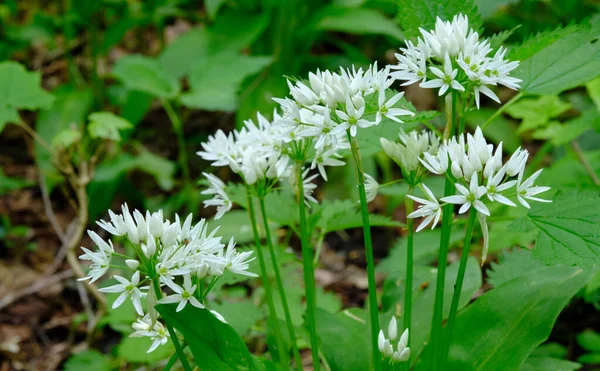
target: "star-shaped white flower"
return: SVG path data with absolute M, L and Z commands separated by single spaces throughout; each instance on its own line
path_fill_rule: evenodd
M 98 291 L 106 293 L 122 293 L 114 302 L 112 306 L 113 309 L 119 307 L 129 296 L 136 311 L 139 315 L 143 315 L 143 312 L 140 297 L 141 299 L 141 293 L 138 287 L 140 280 L 140 272 L 136 271 L 132 276 L 131 281 L 130 281 L 123 277 L 116 275 L 112 276 L 120 283 L 115 285 L 99 289 Z
M 161 304 L 175 303 L 179 303 L 176 309 L 176 312 L 183 310 L 185 306 L 189 303 L 198 308 L 202 309 L 204 306 L 200 302 L 194 295 L 194 291 L 196 290 L 196 285 L 192 285 L 191 278 L 189 274 L 183 276 L 184 278 L 183 288 L 173 282 L 168 283 L 169 287 L 176 293 L 165 297 L 157 302 Z
M 469 210 L 471 206 L 484 215 L 489 216 L 490 214 L 489 210 L 480 199 L 487 191 L 486 187 L 482 186 L 478 186 L 477 173 L 475 172 L 471 175 L 471 180 L 469 185 L 469 189 L 458 183 L 456 185 L 457 190 L 462 194 L 458 195 L 455 195 L 442 198 L 441 201 L 453 204 L 462 204 L 461 208 L 459 209 L 459 213 L 462 214 Z
M 455 79 L 458 73 L 458 69 L 453 69 L 453 67 L 448 54 L 446 54 L 444 62 L 443 71 L 436 67 L 430 67 L 431 72 L 439 78 L 434 79 L 421 83 L 420 86 L 424 88 L 440 88 L 438 95 L 441 96 L 445 94 L 450 87 L 456 90 L 463 91 L 465 90 L 463 86 Z
M 425 192 L 427 196 L 427 199 L 416 197 L 412 195 L 408 195 L 406 196 L 421 204 L 417 210 L 411 213 L 406 217 L 411 218 L 415 218 L 426 217 L 423 221 L 419 226 L 416 231 L 418 232 L 425 228 L 431 223 L 431 229 L 433 229 L 437 224 L 441 216 L 442 212 L 440 205 L 437 199 L 431 190 L 424 184 L 422 184 Z
M 519 173 L 517 188 L 517 198 L 520 203 L 529 210 L 530 206 L 526 199 L 529 200 L 548 203 L 553 201 L 549 200 L 533 197 L 538 194 L 549 190 L 552 187 L 542 186 L 533 186 L 533 184 L 537 178 L 541 173 L 543 169 L 541 169 L 536 172 L 533 175 L 523 182 L 521 182 L 522 178 L 522 173 L 523 172 Z

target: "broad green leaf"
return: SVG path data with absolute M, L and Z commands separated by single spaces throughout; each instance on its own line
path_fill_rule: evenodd
M 206 0 L 205 2 L 205 6 L 207 14 L 210 19 L 214 20 L 220 8 L 224 5 L 225 1 L 226 0 Z
M 395 22 L 376 10 L 365 8 L 342 8 L 334 6 L 323 11 L 320 15 L 316 25 L 316 29 L 349 33 L 354 34 L 380 34 L 390 36 L 398 40 L 404 40 L 402 32 Z
M 209 110 L 234 111 L 238 104 L 238 94 L 240 86 L 244 79 L 248 77 L 256 74 L 272 62 L 272 58 L 263 56 L 248 56 L 231 53 L 225 53 L 218 56 L 197 61 L 195 66 L 190 75 L 190 79 L 191 91 L 182 95 L 181 102 L 188 107 Z
M 357 228 L 362 226 L 362 216 L 359 210 L 359 204 L 350 200 L 333 200 L 335 201 L 324 200 L 316 212 L 320 212 L 320 217 L 318 221 L 317 226 L 322 229 L 325 233 L 352 228 Z M 373 214 L 369 216 L 371 226 L 403 226 L 404 224 L 383 215 Z
M 582 332 L 577 335 L 577 341 L 580 346 L 586 350 L 590 352 L 596 352 L 600 353 L 600 334 L 592 330 L 589 329 Z
M 72 356 L 65 362 L 64 367 L 64 371 L 78 371 L 82 370 L 91 371 L 108 371 L 112 370 L 107 356 L 95 350 L 88 350 L 83 352 L 76 354 Z
M 166 345 L 161 345 L 154 351 L 148 354 L 147 351 L 150 347 L 153 341 L 147 337 L 125 337 L 117 347 L 117 356 L 125 360 L 130 363 L 134 363 L 155 364 L 162 360 L 167 359 L 175 352 L 174 347 L 170 341 Z
M 59 150 L 66 149 L 70 147 L 77 142 L 81 140 L 82 136 L 80 131 L 73 128 L 68 128 L 63 130 L 56 134 L 52 141 L 51 145 L 53 150 Z
M 137 147 L 138 153 L 136 157 L 137 164 L 137 168 L 153 176 L 157 182 L 157 185 L 163 190 L 168 191 L 173 188 L 175 180 L 174 178 L 176 169 L 177 168 L 175 163 L 163 157 L 157 155 L 149 151 L 141 145 Z
M 582 363 L 587 364 L 597 365 L 600 364 L 600 353 L 591 353 L 589 354 L 585 354 L 579 357 L 577 360 Z
M 227 240 L 233 237 L 236 242 L 240 244 L 248 243 L 253 241 L 253 235 L 252 226 L 247 211 L 243 210 L 233 210 L 226 213 L 223 217 L 218 220 L 211 221 L 211 228 L 220 227 L 219 232 L 223 239 Z M 261 235 L 265 235 L 261 227 Z M 272 229 L 275 226 L 271 226 Z
M 236 54 L 246 48 L 263 33 L 269 22 L 271 15 L 267 12 L 262 12 L 258 14 L 250 14 L 246 12 L 233 12 L 229 11 L 221 13 L 212 27 L 197 27 L 180 36 L 163 50 L 158 59 L 158 63 L 167 74 L 175 79 L 179 79 L 188 74 L 194 69 L 197 63 L 203 63 L 217 55 L 225 53 Z M 228 73 L 235 74 L 232 69 Z
M 557 94 L 565 90 L 573 88 L 592 80 L 600 74 L 600 43 L 598 38 L 600 33 L 600 21 L 590 26 L 581 26 L 574 32 L 564 32 L 562 36 L 555 39 L 530 57 L 521 61 L 520 65 L 513 75 L 518 78 L 522 79 L 521 90 L 528 93 L 537 94 Z
M 89 135 L 93 138 L 101 138 L 116 141 L 120 141 L 121 137 L 119 133 L 120 130 L 131 128 L 133 126 L 129 121 L 110 112 L 95 112 L 88 116 L 89 123 L 88 128 Z
M 551 119 L 559 116 L 571 108 L 571 104 L 564 102 L 557 95 L 551 95 L 528 99 L 523 99 L 506 108 L 507 113 L 514 118 L 523 119 L 517 131 L 519 133 L 538 128 L 547 126 Z
M 115 64 L 112 71 L 113 75 L 123 83 L 127 89 L 131 90 L 140 91 L 161 99 L 174 99 L 179 93 L 179 82 L 168 74 L 154 59 L 140 55 L 130 55 L 120 58 Z
M 469 21 L 469 26 L 477 30 L 481 27 L 481 19 L 473 0 L 398 0 L 398 13 L 397 17 L 401 27 L 407 38 L 414 38 L 420 35 L 419 28 L 429 30 L 434 28 L 436 17 L 440 17 L 443 20 L 451 20 L 456 15 L 461 13 L 467 16 Z
M 529 357 L 524 364 L 520 367 L 519 371 L 547 371 L 551 370 L 556 371 L 572 371 L 577 370 L 581 368 L 581 364 L 574 362 L 566 360 L 548 357 Z
M 510 252 L 505 252 L 503 256 L 501 256 L 499 263 L 493 262 L 491 264 L 491 269 L 487 270 L 488 281 L 493 287 L 497 287 L 515 278 L 530 274 L 533 272 L 546 268 L 546 265 L 537 259 L 535 259 L 531 251 L 522 249 L 514 249 Z
M 554 163 L 548 168 L 544 170 L 538 179 L 538 184 L 548 184 L 560 189 L 598 189 L 592 180 L 578 158 L 575 154 L 568 154 Z M 589 152 L 583 152 L 583 154 L 592 167 L 596 174 L 600 174 L 600 151 L 591 151 Z
M 562 359 L 566 358 L 568 353 L 568 349 L 563 345 L 558 343 L 552 342 L 547 342 L 540 345 L 530 354 L 530 358 L 535 357 L 557 358 Z
M 578 30 L 578 26 L 572 25 L 567 27 L 561 28 L 562 27 L 539 33 L 530 38 L 517 48 L 513 49 L 509 54 L 509 59 L 523 61 L 531 57 L 538 52 L 564 37 L 573 34 Z
M 211 309 L 215 310 L 222 315 L 233 328 L 238 333 L 242 336 L 246 335 L 250 330 L 252 326 L 265 317 L 265 313 L 262 308 L 251 302 L 246 300 L 247 301 L 235 302 L 225 302 L 221 304 L 211 304 Z
M 585 111 L 578 117 L 570 120 L 559 126 L 553 134 L 551 138 L 553 145 L 557 147 L 567 144 L 575 140 L 589 130 L 600 125 L 600 112 L 594 108 L 592 108 Z
M 585 285 L 591 274 L 577 267 L 551 266 L 511 280 L 486 293 L 465 309 L 458 313 L 449 357 L 448 370 L 472 371 L 477 370 L 511 371 L 519 369 L 533 350 L 548 337 L 558 315 L 574 295 Z
M 50 108 L 54 100 L 52 95 L 41 88 L 40 84 L 41 76 L 41 72 L 29 72 L 21 64 L 11 61 L 0 62 L 0 134 L 7 123 L 17 123 L 20 121 L 18 111 L 22 109 L 31 110 Z
M 551 203 L 536 203 L 527 216 L 540 230 L 533 255 L 540 259 L 546 264 L 558 264 L 579 265 L 583 267 L 588 267 L 597 263 L 600 256 L 600 195 L 599 191 L 579 192 L 570 191 L 565 193 L 558 191 Z
M 315 314 L 315 319 L 318 331 L 317 331 L 320 342 L 320 349 L 327 363 L 332 371 L 361 371 L 371 369 L 371 363 L 369 335 L 369 328 L 367 324 L 361 317 L 354 314 L 348 309 L 336 314 L 330 313 L 318 308 Z
M 85 121 L 86 116 L 91 107 L 93 100 L 93 96 L 91 90 L 77 90 L 72 87 L 64 84 L 53 92 L 56 99 L 51 108 L 43 110 L 39 112 L 35 127 L 36 132 L 47 142 L 51 143 L 56 135 L 60 132 L 73 126 L 82 129 Z M 34 147 L 36 161 L 39 168 L 47 176 L 56 172 L 51 162 L 51 154 L 42 146 L 36 142 Z
M 252 370 L 254 362 L 248 349 L 242 339 L 230 325 L 222 322 L 218 319 L 207 309 L 200 309 L 188 304 L 181 312 L 175 312 L 176 304 L 168 305 L 162 304 L 155 307 L 167 322 L 181 332 L 188 343 L 198 368 L 204 371 Z

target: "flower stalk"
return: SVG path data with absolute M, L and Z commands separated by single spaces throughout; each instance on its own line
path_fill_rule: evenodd
M 296 336 L 290 313 L 285 289 L 282 282 L 280 271 L 278 266 L 274 249 L 272 239 L 268 225 L 268 220 L 265 206 L 264 197 L 259 197 L 260 208 L 262 216 L 266 239 L 276 280 L 277 287 L 281 300 L 286 322 L 297 370 L 303 370 L 301 356 L 297 345 Z
M 407 250 L 406 271 L 405 286 L 404 309 L 404 329 L 411 329 L 412 301 L 413 275 L 413 260 L 414 238 L 414 218 L 407 218 L 407 229 L 408 233 L 407 238 Z M 414 201 L 409 197 L 405 197 L 405 203 L 406 215 L 410 215 L 414 210 Z M 409 362 L 402 366 L 406 370 L 408 370 L 410 366 Z M 407 195 L 412 194 L 413 188 L 412 187 L 408 190 Z M 407 345 L 410 349 L 410 338 L 409 336 Z
M 289 358 L 286 351 L 281 331 L 278 325 L 277 320 L 273 297 L 267 273 L 267 270 L 260 240 L 260 236 L 258 230 L 256 216 L 254 208 L 252 195 L 250 186 L 246 184 L 248 211 L 252 227 L 257 253 L 262 281 L 264 287 L 269 313 L 268 319 L 274 332 L 275 337 L 280 360 L 283 368 L 285 369 L 289 369 Z
M 352 138 L 348 131 L 348 138 L 351 143 L 351 150 L 355 165 L 361 208 L 366 259 L 367 263 L 368 287 L 368 298 L 370 318 L 370 323 L 373 363 L 373 369 L 377 371 L 381 369 L 380 358 L 380 353 L 378 347 L 378 337 L 379 325 L 378 310 L 376 286 L 373 250 L 370 229 L 369 215 L 368 211 L 366 193 L 364 184 L 365 180 L 358 142 L 356 138 Z
M 300 161 L 296 167 L 296 178 L 298 189 L 298 202 L 299 208 L 300 230 L 303 269 L 304 275 L 305 292 L 307 307 L 307 318 L 311 347 L 313 366 L 314 371 L 320 370 L 320 366 L 318 340 L 316 330 L 315 314 L 316 306 L 316 287 L 314 275 L 313 254 L 309 245 L 309 234 L 307 226 L 306 213 L 306 207 L 304 199 L 304 188 L 302 163 Z
M 457 312 L 465 274 L 469 253 L 473 231 L 476 221 L 477 215 L 477 211 L 475 208 L 471 208 L 470 212 L 460 261 L 459 265 L 459 269 L 454 287 L 454 292 L 450 310 L 449 316 L 445 333 L 446 333 L 441 361 L 440 370 L 444 370 L 446 365 L 450 345 L 452 338 L 452 334 Z

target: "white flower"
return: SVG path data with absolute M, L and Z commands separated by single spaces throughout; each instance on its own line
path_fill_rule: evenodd
M 310 169 L 318 168 L 318 171 L 325 181 L 327 181 L 327 175 L 325 170 L 325 166 L 341 166 L 345 165 L 345 162 L 335 157 L 340 157 L 337 148 L 330 148 L 325 150 L 321 150 L 317 149 L 315 156 L 311 164 Z
M 410 348 L 408 347 L 409 329 L 407 328 L 403 333 L 397 346 L 397 351 L 394 352 L 392 356 L 393 361 L 398 362 L 404 362 L 409 360 L 410 356 Z
M 159 345 L 163 345 L 167 343 L 169 336 L 169 334 L 165 327 L 161 323 L 157 321 L 153 321 L 147 313 L 143 318 L 139 318 L 132 326 L 135 332 L 130 335 L 132 337 L 147 337 L 152 338 L 153 342 L 147 352 L 150 353 L 156 349 Z
M 370 175 L 365 173 L 364 176 L 365 180 L 365 184 L 364 185 L 366 194 L 367 202 L 370 202 L 374 200 L 377 195 L 378 190 L 379 186 L 378 182 Z
M 455 79 L 458 73 L 458 69 L 453 69 L 452 64 L 448 55 L 447 54 L 444 60 L 443 71 L 436 67 L 430 67 L 430 71 L 439 78 L 420 83 L 421 88 L 440 88 L 439 92 L 439 96 L 444 95 L 449 88 L 452 88 L 456 90 L 463 91 L 465 90 L 463 86 Z
M 196 285 L 192 285 L 191 278 L 189 274 L 183 275 L 184 282 L 183 287 L 178 285 L 174 283 L 169 284 L 169 286 L 175 293 L 159 300 L 158 303 L 163 304 L 175 303 L 179 303 L 176 309 L 176 313 L 180 311 L 189 303 L 194 306 L 201 309 L 205 307 L 200 302 L 194 295 L 196 289 Z
M 89 280 L 91 284 L 96 281 L 103 276 L 107 272 L 111 262 L 112 254 L 107 254 L 107 251 L 101 249 L 95 252 L 93 252 L 83 247 L 80 248 L 86 253 L 78 257 L 82 260 L 90 260 L 92 263 L 88 272 L 88 275 L 84 277 L 78 279 L 78 281 Z
M 355 108 L 353 102 L 348 95 L 346 98 L 346 103 L 345 112 L 341 110 L 336 110 L 336 113 L 342 121 L 338 127 L 343 128 L 345 130 L 350 129 L 351 136 L 355 137 L 357 133 L 357 127 L 365 128 L 376 124 L 361 118 L 366 110 L 364 105 L 357 109 Z
M 240 252 L 238 253 L 234 248 L 235 244 L 233 236 L 228 243 L 227 250 L 225 254 L 225 258 L 228 262 L 227 261 L 226 269 L 234 273 L 251 277 L 258 277 L 256 273 L 248 272 L 249 267 L 249 263 L 256 258 L 250 258 L 252 255 L 252 251 Z
M 233 205 L 226 192 L 224 191 L 225 185 L 220 179 L 213 175 L 204 172 L 202 173 L 209 181 L 210 187 L 200 193 L 203 194 L 214 195 L 212 199 L 207 200 L 203 201 L 204 207 L 215 206 L 217 207 L 217 212 L 214 218 L 216 220 L 220 219 L 223 215 L 231 209 Z
M 489 178 L 486 186 L 487 190 L 487 198 L 492 202 L 496 201 L 503 204 L 510 206 L 516 206 L 516 204 L 500 193 L 510 188 L 516 184 L 516 180 L 506 181 L 508 182 L 501 183 L 504 179 L 506 167 L 502 167 L 498 173 Z
M 415 218 L 426 217 L 423 221 L 419 226 L 416 231 L 418 232 L 425 228 L 433 221 L 431 228 L 432 229 L 436 226 L 441 216 L 442 211 L 439 203 L 437 199 L 429 188 L 424 184 L 422 184 L 425 192 L 427 196 L 427 199 L 416 197 L 412 195 L 408 195 L 406 196 L 421 204 L 418 209 L 407 216 L 409 218 Z
M 447 171 L 449 163 L 448 162 L 448 152 L 446 147 L 440 147 L 436 156 L 429 153 L 424 153 L 424 159 L 419 158 L 419 161 L 431 172 L 438 175 L 443 174 Z
M 130 281 L 123 277 L 116 275 L 112 276 L 120 283 L 109 287 L 101 288 L 98 291 L 105 293 L 122 293 L 114 302 L 112 306 L 113 309 L 119 307 L 129 296 L 136 311 L 139 315 L 143 315 L 143 312 L 140 297 L 141 299 L 141 293 L 138 287 L 140 280 L 140 272 L 136 271 L 132 276 L 131 281 Z
M 376 114 L 376 119 L 375 124 L 378 125 L 382 121 L 382 117 L 384 116 L 390 119 L 399 123 L 403 123 L 404 122 L 397 117 L 399 116 L 413 116 L 416 114 L 411 111 L 399 108 L 392 107 L 403 97 L 404 93 L 403 91 L 392 96 L 386 103 L 385 98 L 385 89 L 381 88 L 379 92 L 378 103 L 379 108 Z
M 305 204 L 310 207 L 310 202 L 315 203 L 319 202 L 314 198 L 313 193 L 317 186 L 312 182 L 319 174 L 315 174 L 309 177 L 308 176 L 310 169 L 308 168 L 304 170 L 302 175 L 303 181 L 303 186 L 304 194 L 303 196 Z M 299 196 L 299 191 L 296 179 L 296 172 L 291 172 L 289 179 L 289 183 L 293 186 L 294 192 L 298 198 Z
M 528 158 L 528 151 L 519 147 L 513 154 L 510 158 L 506 165 L 506 173 L 511 177 L 521 173 L 524 169 Z
M 540 175 L 543 169 L 539 169 L 541 170 L 536 171 L 533 175 L 523 182 L 521 182 L 523 172 L 519 173 L 517 185 L 517 198 L 520 203 L 529 210 L 530 206 L 526 199 L 529 200 L 548 203 L 553 201 L 534 197 L 538 194 L 549 190 L 551 188 L 546 186 L 535 186 L 533 185 L 538 176 Z
M 456 187 L 461 194 L 442 198 L 441 201 L 454 204 L 460 204 L 462 205 L 458 212 L 461 214 L 465 213 L 472 206 L 484 215 L 489 216 L 490 214 L 489 210 L 480 199 L 484 195 L 486 194 L 486 188 L 482 186 L 478 186 L 477 177 L 478 173 L 472 173 L 469 189 L 458 183 L 456 183 Z

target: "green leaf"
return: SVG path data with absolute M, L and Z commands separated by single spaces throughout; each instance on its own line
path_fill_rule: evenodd
M 550 370 L 555 371 L 572 371 L 577 370 L 581 368 L 581 364 L 571 361 L 548 357 L 529 357 L 519 370 L 522 371 L 546 371 Z
M 600 193 L 596 191 L 586 192 L 566 192 L 558 191 L 551 203 L 536 203 L 529 212 L 528 217 L 540 230 L 533 255 L 540 259 L 546 264 L 556 264 L 579 265 L 583 267 L 588 267 L 596 263 L 600 257 Z
M 367 323 L 360 317 L 348 310 L 345 310 L 337 314 L 330 313 L 321 309 L 316 309 L 315 318 L 320 344 L 320 349 L 325 359 L 331 370 L 360 371 L 371 369 L 371 361 L 369 337 L 369 329 Z
M 188 74 L 195 68 L 197 63 L 206 63 L 206 60 L 223 53 L 236 54 L 249 46 L 263 33 L 271 18 L 269 12 L 261 12 L 253 15 L 246 12 L 236 12 L 228 11 L 221 13 L 211 28 L 201 27 L 195 28 L 180 36 L 163 50 L 158 59 L 158 63 L 167 74 L 173 78 L 179 79 Z M 228 70 L 228 74 L 235 74 L 233 70 Z
M 547 126 L 551 118 L 557 117 L 571 108 L 571 104 L 564 102 L 556 95 L 550 95 L 529 99 L 523 99 L 510 106 L 506 110 L 507 113 L 514 118 L 522 119 L 522 122 L 517 131 L 519 133 L 525 132 L 525 131 Z
M 561 189 L 597 189 L 597 187 L 589 176 L 585 169 L 575 154 L 569 154 L 554 163 L 548 168 L 544 170 L 538 179 L 539 184 L 550 184 L 554 187 Z M 600 173 L 600 151 L 583 152 L 585 157 L 591 165 L 597 175 Z
M 37 118 L 35 129 L 38 134 L 42 138 L 48 143 L 52 143 L 56 135 L 62 131 L 73 126 L 82 129 L 84 124 L 85 118 L 93 102 L 93 96 L 91 90 L 79 90 L 67 85 L 62 85 L 53 92 L 56 99 L 51 108 L 40 111 Z M 34 147 L 36 161 L 39 168 L 46 175 L 50 175 L 55 173 L 55 169 L 51 163 L 51 154 L 42 146 L 36 142 Z
M 19 123 L 19 117 L 18 110 L 24 109 L 28 110 L 32 110 L 51 107 L 54 100 L 52 95 L 41 88 L 40 84 L 41 76 L 41 72 L 29 72 L 19 63 L 11 61 L 0 62 L 0 134 L 7 123 Z
M 153 176 L 157 182 L 158 186 L 163 190 L 168 191 L 173 188 L 175 180 L 174 178 L 177 167 L 175 163 L 163 157 L 157 155 L 149 151 L 142 146 L 138 146 L 138 154 L 136 157 L 136 168 Z
M 179 93 L 179 82 L 168 74 L 154 59 L 140 55 L 131 55 L 120 58 L 115 64 L 111 73 L 124 84 L 127 89 L 144 92 L 161 99 L 174 99 Z
M 324 200 L 315 212 L 320 213 L 320 217 L 318 221 L 317 226 L 322 229 L 325 233 L 353 228 L 357 228 L 362 226 L 362 216 L 358 209 L 359 205 L 351 200 L 333 200 L 335 201 Z M 403 223 L 393 220 L 387 216 L 376 214 L 370 214 L 370 222 L 371 226 L 403 226 Z
M 182 95 L 181 102 L 188 107 L 200 109 L 211 110 L 234 111 L 238 105 L 238 93 L 240 86 L 244 79 L 257 73 L 271 63 L 272 58 L 263 56 L 248 56 L 231 53 L 225 53 L 218 56 L 207 58 L 203 60 L 197 61 L 195 66 L 190 75 L 190 79 L 191 91 Z
M 512 4 L 518 3 L 518 0 L 474 0 L 480 13 L 483 18 L 487 18 L 494 15 L 499 10 L 507 7 Z M 498 47 L 496 47 L 492 46 L 495 50 Z
M 113 369 L 110 365 L 108 357 L 95 350 L 89 350 L 74 355 L 69 358 L 64 365 L 64 371 L 78 371 L 82 370 L 91 371 L 109 371 Z
M 598 38 L 600 33 L 600 21 L 590 26 L 581 26 L 574 32 L 567 32 L 563 31 L 561 37 L 543 38 L 547 45 L 528 58 L 523 60 L 513 75 L 523 80 L 521 91 L 536 94 L 557 94 L 565 90 L 573 88 L 592 80 L 600 75 L 600 43 Z
M 467 371 L 478 370 L 511 371 L 519 369 L 533 350 L 548 337 L 558 315 L 570 300 L 585 284 L 590 277 L 590 273 L 576 267 L 552 266 L 531 273 L 509 281 L 486 293 L 465 309 L 457 314 L 455 328 L 460 330 L 454 332 L 449 359 L 448 370 Z
M 577 335 L 577 341 L 580 346 L 586 350 L 590 352 L 596 352 L 600 353 L 600 334 L 592 330 L 589 329 L 582 332 Z
M 226 0 L 206 0 L 205 3 L 206 12 L 207 14 L 210 19 L 214 20 L 220 8 L 224 5 L 225 1 Z
M 600 77 L 597 77 L 597 78 L 587 83 L 586 86 L 588 93 L 590 97 L 594 102 L 598 111 L 600 111 Z
M 170 341 L 166 345 L 161 345 L 154 351 L 148 354 L 147 351 L 150 347 L 153 341 L 147 337 L 125 337 L 117 347 L 117 356 L 125 360 L 130 363 L 134 363 L 155 364 L 162 360 L 169 358 L 175 351 L 174 347 Z
M 404 37 L 402 32 L 395 22 L 388 18 L 383 14 L 373 9 L 363 8 L 353 8 L 332 6 L 324 11 L 320 15 L 316 25 L 316 29 L 323 30 L 349 33 L 354 34 L 380 34 L 390 36 L 398 40 L 403 40 Z
M 487 272 L 488 277 L 488 281 L 493 287 L 497 287 L 515 278 L 530 274 L 533 272 L 546 268 L 546 265 L 539 260 L 534 258 L 532 251 L 521 249 L 514 249 L 510 252 L 505 252 L 503 256 L 500 259 L 500 263 L 492 262 L 491 267 Z
M 131 128 L 133 126 L 129 121 L 110 112 L 96 112 L 89 115 L 88 119 L 90 122 L 88 126 L 88 132 L 92 138 L 101 138 L 116 141 L 120 141 L 121 137 L 119 133 L 120 130 Z
M 585 111 L 578 117 L 570 120 L 559 126 L 551 138 L 553 145 L 557 147 L 567 144 L 575 140 L 589 130 L 600 125 L 600 112 L 594 108 L 592 108 Z
M 514 32 L 514 31 L 520 27 L 520 25 L 517 26 L 510 30 L 506 30 L 495 34 L 490 37 L 489 40 L 490 46 L 492 50 L 496 50 L 500 48 L 504 43 Z M 481 11 L 481 7 L 478 3 L 478 7 Z
M 429 30 L 434 28 L 436 17 L 440 17 L 443 20 L 451 20 L 457 14 L 462 13 L 468 17 L 470 27 L 478 30 L 482 24 L 481 19 L 473 0 L 398 0 L 398 13 L 397 17 L 402 29 L 407 37 L 411 38 L 415 38 L 420 35 L 419 27 Z
M 206 309 L 200 309 L 188 304 L 181 312 L 175 312 L 176 304 L 166 305 L 162 304 L 156 307 L 163 318 L 172 326 L 181 332 L 188 343 L 198 367 L 204 371 L 249 370 L 253 368 L 254 362 L 243 340 L 230 325 L 222 322 Z
M 517 48 L 512 50 L 509 54 L 509 59 L 523 61 L 531 57 L 538 52 L 564 37 L 574 33 L 578 30 L 578 26 L 574 25 L 562 28 L 560 27 L 552 30 L 541 32 L 530 38 Z
M 211 308 L 215 310 L 222 315 L 233 328 L 238 333 L 242 336 L 246 335 L 250 330 L 252 326 L 265 317 L 265 313 L 262 308 L 249 301 L 243 301 L 241 302 L 225 302 L 221 304 L 211 304 Z
M 63 130 L 56 134 L 52 141 L 51 146 L 53 150 L 66 149 L 70 147 L 81 140 L 82 136 L 80 131 L 72 128 L 68 128 Z
M 236 242 L 240 244 L 248 243 L 253 241 L 253 235 L 252 226 L 247 211 L 243 210 L 233 210 L 226 213 L 223 217 L 218 220 L 211 221 L 211 228 L 220 227 L 219 232 L 223 239 L 227 240 L 233 237 Z M 265 235 L 264 234 L 261 227 L 261 235 Z
M 581 356 L 577 359 L 579 363 L 580 362 L 586 364 L 590 364 L 595 365 L 600 364 L 600 353 L 591 353 L 589 354 L 585 354 Z

